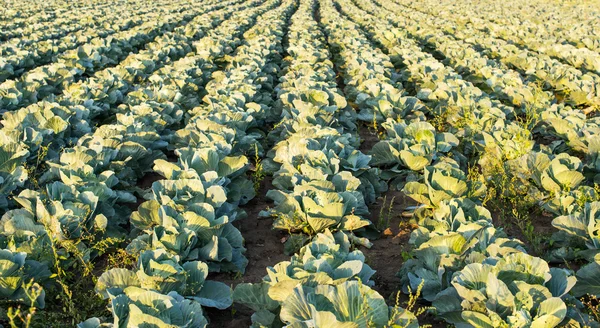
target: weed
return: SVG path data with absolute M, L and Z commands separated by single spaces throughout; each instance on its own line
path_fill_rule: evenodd
M 412 312 L 416 318 L 423 316 L 427 311 L 435 309 L 432 307 L 417 307 L 417 302 L 421 295 L 422 289 L 424 286 L 425 281 L 423 280 L 419 285 L 416 291 L 413 294 L 413 292 L 409 285 L 409 298 L 405 305 L 403 309 L 400 305 L 401 301 L 400 300 L 401 291 L 397 291 L 394 305 L 392 308 L 392 312 L 387 327 L 399 328 L 406 327 L 414 324 L 413 320 L 408 319 L 402 315 L 404 311 Z M 421 325 L 420 327 L 425 328 L 429 328 L 433 326 L 429 325 Z
M 378 229 L 383 230 L 387 225 L 385 221 L 384 213 L 384 209 L 387 201 L 387 194 L 383 199 L 383 203 L 379 211 L 378 220 L 377 225 Z
M 384 196 L 382 205 L 379 212 L 377 224 L 377 228 L 380 230 L 384 230 L 389 227 L 389 224 L 391 219 L 393 215 L 393 208 L 395 200 L 395 195 L 388 204 L 387 200 L 387 196 Z M 386 208 L 387 205 L 387 212 L 385 212 Z
M 125 249 L 120 248 L 111 253 L 107 256 L 107 260 L 106 269 L 107 270 L 114 268 L 128 268 L 130 269 L 135 268 L 138 259 L 137 258 L 136 254 L 132 254 L 128 253 Z
M 515 213 L 517 210 L 513 209 L 514 216 L 516 220 L 517 225 L 526 238 L 532 245 L 536 253 L 541 253 L 541 245 L 543 244 L 543 240 L 544 236 L 539 233 L 535 228 L 529 218 L 523 218 L 520 213 Z
M 393 204 L 394 206 L 396 196 L 393 196 L 389 204 L 387 212 L 387 225 L 389 226 L 390 219 L 392 218 L 393 213 Z
M 595 295 L 591 295 L 589 294 L 581 300 L 585 308 L 585 310 L 588 314 L 594 318 L 596 322 L 600 322 L 600 299 Z
M 483 201 L 483 205 L 489 207 L 489 209 L 496 213 L 498 219 L 502 225 L 509 223 L 516 225 L 523 234 L 533 249 L 534 253 L 539 253 L 542 249 L 544 238 L 535 228 L 532 221 L 532 215 L 540 214 L 540 208 L 535 206 L 535 202 L 530 195 L 531 183 L 521 178 L 520 172 L 513 167 L 508 166 L 500 159 L 489 156 L 485 163 L 484 172 L 479 174 L 474 170 L 468 171 L 471 178 L 481 178 L 481 174 L 486 177 L 485 182 L 487 186 L 487 193 Z
M 262 159 L 260 158 L 258 150 L 258 147 L 255 143 L 254 148 L 255 146 L 254 171 L 252 178 L 253 182 L 253 186 L 256 193 L 258 193 L 262 182 L 266 176 L 262 163 Z
M 52 222 L 56 218 L 50 217 L 44 225 L 48 237 L 47 256 L 50 262 L 52 273 L 50 277 L 54 283 L 46 286 L 50 294 L 56 295 L 54 299 L 48 300 L 45 309 L 36 309 L 32 307 L 26 312 L 20 309 L 9 308 L 7 314 L 12 326 L 33 327 L 52 327 L 73 326 L 91 316 L 106 313 L 106 302 L 96 293 L 94 288 L 98 278 L 94 275 L 95 267 L 90 258 L 106 254 L 110 249 L 124 240 L 113 238 L 98 238 L 104 231 L 88 231 L 85 224 L 86 220 L 82 220 L 79 227 L 82 231 L 82 237 L 75 239 L 65 239 L 57 236 L 62 236 L 61 231 L 56 231 L 56 226 Z M 108 265 L 122 264 L 127 257 L 120 255 L 107 261 Z M 84 217 L 91 218 L 92 213 L 88 212 Z M 130 263 L 128 259 L 125 263 Z M 13 321 L 17 325 L 12 325 Z
M 517 116 L 515 120 L 523 129 L 530 131 L 542 120 L 542 113 L 546 108 L 541 108 L 538 104 L 543 103 L 542 99 L 546 97 L 543 90 L 541 85 L 537 84 L 538 85 L 531 85 L 533 100 L 524 104 L 523 109 L 522 115 Z
M 414 258 L 414 256 L 412 252 L 408 252 L 403 250 L 401 253 L 402 259 L 403 257 L 403 262 L 405 262 L 409 260 Z
M 374 110 L 372 122 L 372 126 L 370 126 L 374 129 L 373 130 L 377 132 L 378 130 L 378 125 L 376 112 Z
M 429 121 L 434 127 L 437 133 L 446 132 L 447 130 L 447 123 L 451 114 L 455 114 L 450 110 L 444 110 L 446 111 L 436 112 L 432 112 L 433 116 Z
M 6 314 L 11 328 L 15 328 L 19 327 L 28 328 L 32 326 L 33 320 L 37 310 L 35 306 L 36 300 L 43 292 L 42 288 L 38 285 L 34 283 L 33 279 L 22 286 L 25 293 L 26 299 L 30 299 L 29 309 L 23 311 L 20 306 L 16 308 L 9 307 Z
M 45 146 L 40 146 L 37 153 L 36 160 L 34 165 L 30 166 L 26 163 L 23 164 L 28 174 L 28 178 L 29 182 L 33 185 L 34 189 L 38 190 L 44 188 L 40 188 L 39 182 L 39 178 L 44 171 L 45 173 L 46 167 L 45 160 L 47 156 L 50 145 Z
M 367 128 L 367 131 L 373 135 L 376 135 L 379 140 L 381 140 L 385 139 L 385 135 L 384 131 L 380 129 L 380 126 L 377 121 L 376 113 L 373 113 L 373 118 L 370 125 L 366 124 Z

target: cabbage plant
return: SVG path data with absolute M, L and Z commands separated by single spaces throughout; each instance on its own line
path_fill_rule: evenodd
M 432 125 L 426 122 L 416 122 L 408 124 L 401 122 L 397 122 L 389 119 L 382 125 L 387 134 L 386 139 L 373 146 L 372 155 L 373 155 L 372 164 L 377 165 L 400 165 L 405 168 L 415 171 L 420 171 L 435 160 L 442 156 L 437 153 L 448 153 L 454 147 L 458 146 L 459 141 L 455 136 L 450 133 L 437 133 Z
M 371 165 L 382 167 L 383 171 L 382 178 L 386 180 L 393 180 L 389 183 L 394 186 L 402 186 L 408 173 L 412 171 L 420 172 L 427 166 L 431 165 L 446 154 L 459 144 L 459 140 L 451 133 L 437 133 L 432 125 L 426 122 L 415 122 L 408 124 L 401 122 L 396 122 L 389 118 L 382 126 L 386 131 L 387 135 L 385 139 L 374 145 L 371 151 L 372 158 Z
M 129 286 L 122 289 L 115 290 L 108 293 L 110 297 L 110 304 L 113 314 L 113 324 L 102 323 L 99 318 L 91 318 L 82 323 L 78 324 L 78 328 L 123 327 L 170 327 L 187 328 L 206 327 L 209 323 L 203 314 L 203 310 L 201 304 L 193 300 L 186 299 L 176 292 L 171 292 L 168 294 L 162 294 L 158 292 L 133 286 Z
M 185 209 L 169 202 L 165 205 L 156 200 L 150 200 L 140 205 L 137 212 L 132 213 L 130 221 L 133 226 L 144 233 L 134 239 L 127 248 L 129 252 L 134 253 L 144 250 L 163 249 L 187 261 L 200 260 L 207 262 L 211 271 L 230 271 L 243 272 L 248 262 L 244 255 L 243 238 L 239 231 L 231 224 L 236 218 L 236 212 L 221 213 L 225 208 L 220 209 L 209 203 L 197 203 L 188 205 Z
M 424 241 L 429 240 L 435 236 L 444 235 L 450 232 L 463 232 L 467 231 L 469 226 L 476 227 L 475 230 L 488 225 L 492 223 L 492 215 L 487 209 L 466 198 L 456 198 L 441 202 L 438 208 L 431 210 L 424 209 L 415 212 L 415 216 L 417 220 L 418 227 L 411 232 L 411 237 L 409 242 L 418 248 Z
M 410 197 L 427 207 L 438 207 L 442 201 L 454 198 L 466 197 L 475 200 L 482 198 L 485 195 L 486 189 L 485 185 L 477 181 L 468 180 L 466 175 L 459 167 L 457 162 L 451 159 L 445 159 L 445 160 L 424 168 L 423 182 L 412 181 L 407 183 L 404 187 L 403 192 Z
M 57 247 L 61 256 L 68 258 L 70 253 L 81 253 L 76 257 L 71 257 L 69 261 L 83 260 L 87 262 L 97 255 L 91 246 L 97 238 L 104 237 L 108 227 L 108 219 L 98 209 L 99 198 L 91 191 L 78 192 L 74 186 L 68 187 L 58 182 L 48 185 L 45 193 L 28 190 L 22 191 L 15 199 L 23 208 L 8 211 L 0 221 L 0 239 L 6 247 L 19 252 L 26 252 L 30 258 L 41 261 L 52 261 L 56 255 L 52 253 L 52 247 Z M 67 243 L 64 247 L 60 243 Z
M 23 165 L 29 153 L 22 145 L 15 143 L 4 142 L 0 137 L 0 208 L 8 208 L 8 196 L 19 187 L 23 186 L 28 177 L 27 171 Z
M 348 134 L 341 134 L 333 128 L 320 128 L 316 126 L 295 123 L 280 131 L 282 135 L 277 135 L 275 130 L 271 132 L 270 137 L 284 138 L 278 142 L 268 154 L 269 158 L 264 163 L 265 169 L 274 172 L 274 186 L 281 190 L 290 190 L 297 184 L 314 180 L 326 180 L 331 181 L 338 180 L 343 176 L 342 180 L 359 180 L 351 183 L 358 185 L 358 189 L 363 195 L 367 203 L 373 203 L 379 195 L 387 189 L 387 184 L 380 179 L 381 170 L 369 166 L 370 156 L 363 153 L 357 149 L 356 139 Z
M 584 180 L 584 176 L 581 172 L 583 168 L 583 164 L 579 158 L 563 153 L 553 156 L 538 152 L 532 152 L 526 158 L 526 164 L 531 173 L 531 178 L 537 186 L 547 192 L 558 194 L 572 190 L 579 186 Z
M 197 148 L 203 148 L 212 147 L 217 149 L 220 153 L 228 155 L 232 152 L 234 141 L 237 137 L 235 129 L 230 128 L 225 125 L 205 119 L 193 119 L 186 127 L 186 128 L 178 130 L 170 136 L 169 149 L 176 149 L 188 147 Z
M 570 254 L 574 253 L 576 256 L 585 258 L 589 260 L 593 259 L 600 251 L 600 202 L 588 202 L 581 211 L 577 211 L 570 214 L 557 217 L 552 221 L 552 225 L 560 231 L 553 235 L 553 240 L 562 248 L 551 251 L 558 257 L 562 254 Z
M 459 326 L 492 327 L 557 327 L 566 319 L 568 310 L 565 302 L 562 298 L 573 288 L 577 279 L 564 270 L 556 268 L 550 268 L 544 260 L 520 252 L 507 255 L 501 258 L 489 258 L 479 263 L 470 263 L 452 277 L 452 287 L 445 290 L 437 295 L 433 304 L 445 320 Z
M 483 168 L 484 172 L 491 172 L 494 163 L 501 159 L 503 161 L 515 159 L 527 154 L 532 150 L 535 143 L 531 135 L 530 131 L 513 122 L 502 120 L 497 120 L 494 125 L 489 128 L 479 132 L 474 137 L 475 146 L 482 155 L 479 161 Z
M 260 216 L 275 216 L 274 226 L 277 229 L 281 229 L 293 232 L 301 232 L 311 235 L 323 232 L 327 229 L 334 231 L 355 231 L 368 226 L 372 223 L 363 216 L 369 213 L 361 193 L 352 189 L 352 184 L 346 184 L 342 176 L 337 185 L 333 182 L 325 181 L 313 181 L 301 185 L 297 185 L 291 193 L 271 189 L 266 196 L 273 199 L 276 206 L 269 210 L 260 212 Z M 363 240 L 362 244 L 369 245 L 368 240 Z
M 354 117 L 347 107 L 347 100 L 338 92 L 333 92 L 331 87 L 323 83 L 316 83 L 311 81 L 307 81 L 297 88 L 287 90 L 279 92 L 278 97 L 278 104 L 282 109 L 282 119 L 292 119 L 296 122 L 306 122 L 314 125 L 327 126 L 334 126 L 341 125 L 347 128 L 355 129 L 355 124 L 352 122 Z M 286 86 L 284 81 L 279 87 Z
M 508 239 L 503 231 L 495 229 L 490 223 L 479 222 L 462 225 L 456 232 L 448 232 L 444 234 L 434 234 L 428 241 L 417 240 L 422 243 L 414 251 L 414 257 L 404 263 L 398 275 L 401 279 L 404 293 L 408 293 L 409 290 L 417 290 L 422 283 L 422 297 L 429 301 L 433 301 L 438 293 L 449 287 L 454 273 L 461 270 L 467 264 L 480 262 L 490 256 L 504 256 L 508 254 L 523 252 L 524 246 L 519 240 Z
M 374 97 L 366 97 L 366 93 L 362 93 L 357 96 L 357 104 L 360 109 L 357 119 L 370 123 L 382 123 L 389 119 L 397 120 L 411 117 L 420 118 L 424 118 L 424 113 L 427 110 L 425 106 L 418 98 L 408 96 L 404 96 L 397 90 L 391 87 L 391 90 L 384 90 L 388 92 L 373 93 Z M 369 86 L 369 89 L 374 91 L 375 84 L 372 80 L 370 84 L 364 84 L 363 86 Z
M 205 280 L 209 272 L 207 263 L 199 261 L 191 261 L 180 264 L 180 257 L 169 253 L 162 249 L 143 251 L 139 258 L 136 271 L 118 268 L 109 270 L 102 274 L 96 285 L 96 291 L 105 298 L 111 298 L 126 291 L 129 287 L 135 287 L 163 294 L 174 292 L 196 301 L 203 306 L 215 307 L 221 309 L 229 307 L 232 303 L 231 299 L 230 288 L 223 283 Z
M 577 283 L 573 289 L 573 294 L 576 296 L 583 296 L 587 294 L 593 295 L 600 298 L 600 282 L 597 277 L 600 277 L 600 254 L 596 254 L 591 263 L 585 265 L 578 270 L 576 274 L 577 279 Z
M 170 180 L 185 179 L 196 179 L 207 182 L 211 182 L 226 189 L 229 203 L 242 205 L 254 198 L 255 192 L 252 183 L 244 175 L 249 165 L 248 159 L 244 156 L 226 156 L 221 153 L 215 148 L 204 148 L 200 149 L 192 148 L 185 148 L 176 150 L 176 155 L 178 155 L 178 163 L 173 163 L 160 159 L 155 161 L 153 170 Z
M 45 292 L 40 284 L 50 276 L 50 272 L 45 264 L 31 260 L 26 260 L 27 254 L 24 252 L 15 252 L 5 249 L 0 249 L 0 299 L 7 301 L 16 302 L 41 308 L 45 308 Z

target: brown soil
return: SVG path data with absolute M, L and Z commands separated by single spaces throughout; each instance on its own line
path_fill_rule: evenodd
M 403 261 L 402 252 L 410 252 L 410 246 L 408 242 L 411 230 L 410 218 L 400 216 L 407 206 L 414 205 L 414 202 L 400 191 L 390 190 L 371 207 L 371 220 L 374 224 L 379 225 L 382 231 L 379 239 L 372 240 L 373 246 L 369 249 L 361 247 L 361 251 L 365 254 L 367 264 L 377 271 L 374 277 L 375 285 L 373 288 L 389 301 L 388 304 L 393 305 L 397 292 L 400 288 L 399 284 L 401 280 L 396 275 L 400 268 Z
M 373 246 L 369 249 L 361 247 L 361 251 L 365 254 L 367 264 L 376 271 L 373 279 L 375 284 L 372 288 L 382 295 L 390 306 L 399 305 L 405 307 L 409 297 L 401 292 L 400 279 L 397 275 L 404 261 L 402 253 L 410 253 L 411 247 L 408 243 L 411 231 L 416 227 L 409 218 L 401 216 L 408 206 L 416 205 L 417 203 L 400 191 L 394 190 L 388 190 L 377 202 L 371 206 L 371 221 L 376 225 L 383 221 L 382 231 L 379 239 L 372 240 Z M 446 327 L 443 323 L 436 321 L 431 315 L 425 314 L 418 317 L 420 325 L 430 325 L 434 327 Z M 429 304 L 418 304 L 412 309 L 413 313 L 421 307 L 427 307 Z
M 140 179 L 138 181 L 137 187 L 141 188 L 142 189 L 148 189 L 152 187 L 152 184 L 156 181 L 165 179 L 164 177 L 157 173 L 152 171 L 147 173 Z
M 142 177 L 138 181 L 136 187 L 140 189 L 145 191 L 149 190 L 154 182 L 165 179 L 164 177 L 157 173 L 152 171 L 147 173 Z M 139 206 L 146 201 L 139 192 L 136 192 L 135 195 L 137 199 L 136 203 L 128 203 L 124 205 L 133 211 L 137 211 Z
M 373 147 L 378 141 L 379 143 L 379 139 L 375 131 L 364 124 L 360 126 L 359 134 L 361 139 L 361 144 L 359 148 L 360 151 L 366 154 L 368 154 Z
M 245 245 L 247 249 L 246 256 L 249 262 L 245 274 L 238 276 L 228 273 L 209 274 L 209 279 L 224 282 L 233 288 L 240 283 L 259 283 L 266 274 L 266 268 L 289 259 L 283 252 L 282 238 L 287 234 L 272 229 L 272 220 L 268 218 L 259 218 L 257 213 L 274 204 L 265 196 L 267 191 L 274 188 L 271 183 L 272 177 L 267 176 L 262 182 L 257 196 L 250 202 L 242 207 L 248 214 L 247 218 L 233 223 L 240 231 L 245 240 Z M 243 306 L 234 304 L 232 308 L 220 310 L 205 308 L 212 327 L 248 327 L 251 323 L 250 318 L 253 311 Z

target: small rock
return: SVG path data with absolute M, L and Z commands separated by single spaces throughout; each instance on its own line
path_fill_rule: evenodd
M 404 211 L 406 212 L 402 212 L 401 216 L 407 218 L 412 218 L 414 214 L 414 212 L 410 211 Z
M 384 230 L 382 234 L 384 236 L 389 237 L 394 235 L 391 229 L 389 228 L 388 228 Z

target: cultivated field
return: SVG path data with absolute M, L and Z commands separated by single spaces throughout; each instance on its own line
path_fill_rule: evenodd
M 0 327 L 150 328 L 211 327 L 369 328 L 374 327 L 600 327 L 600 5 L 597 1 L 491 0 L 110 0 L 0 0 Z

